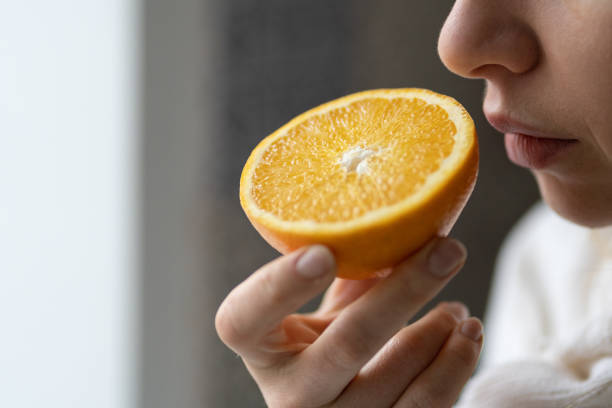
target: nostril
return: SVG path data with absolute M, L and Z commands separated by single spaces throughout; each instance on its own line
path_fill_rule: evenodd
M 497 78 L 501 78 L 505 74 L 514 73 L 502 65 L 494 64 L 488 64 L 477 67 L 470 72 L 466 77 L 473 78 L 483 78 L 491 80 L 495 80 Z

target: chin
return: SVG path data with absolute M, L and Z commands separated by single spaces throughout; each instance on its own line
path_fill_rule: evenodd
M 573 183 L 565 182 L 549 174 L 540 173 L 535 175 L 540 191 L 545 202 L 557 213 L 562 217 L 574 223 L 578 224 L 591 228 L 597 228 L 612 225 L 612 186 L 602 186 L 585 183 Z

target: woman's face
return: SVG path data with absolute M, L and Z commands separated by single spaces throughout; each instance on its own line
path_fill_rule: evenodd
M 452 71 L 464 77 L 486 79 L 486 89 L 483 110 L 490 123 L 503 134 L 508 157 L 517 164 L 532 169 L 545 201 L 561 215 L 575 222 L 592 227 L 612 224 L 612 0 L 457 0 L 440 34 L 438 49 L 443 63 Z

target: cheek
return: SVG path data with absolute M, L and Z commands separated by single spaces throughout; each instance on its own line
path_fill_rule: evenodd
M 593 78 L 589 80 L 585 80 L 581 89 L 582 93 L 580 99 L 576 100 L 581 119 L 584 121 L 584 127 L 586 131 L 585 137 L 593 144 L 594 149 L 600 153 L 604 160 L 612 165 L 612 71 L 604 66 L 612 67 L 612 58 L 608 61 L 601 61 L 601 58 L 596 58 L 589 67 L 583 67 L 587 78 Z M 612 57 L 612 46 L 609 53 Z
M 612 164 L 612 43 L 612 1 L 592 1 L 588 0 L 581 3 L 583 14 L 568 23 L 568 35 L 563 37 L 563 45 L 559 44 L 559 49 L 563 49 L 565 59 L 556 61 L 566 78 L 566 83 L 571 91 L 569 96 L 577 114 L 576 119 L 582 121 L 581 127 L 586 131 L 584 137 L 588 137 L 598 151 Z
M 610 48 L 608 53 L 601 54 L 601 49 L 584 49 L 578 54 L 568 49 L 561 61 L 554 61 L 559 67 L 553 75 L 556 79 L 554 88 L 560 105 L 555 106 L 558 121 L 577 138 L 591 146 L 593 151 L 612 164 L 612 69 L 612 41 L 604 46 Z
M 542 69 L 538 78 L 543 89 L 538 95 L 544 112 L 548 113 L 552 122 L 580 141 L 580 146 L 557 171 L 536 171 L 535 175 L 545 201 L 562 216 L 577 223 L 589 226 L 602 226 L 612 224 L 612 162 L 612 40 L 612 1 L 586 0 L 567 0 L 562 4 L 571 4 L 576 10 L 561 6 L 556 2 L 538 22 L 537 30 L 543 52 Z
M 597 147 L 601 150 L 601 152 L 604 157 L 612 167 L 612 115 L 608 112 L 612 112 L 612 104 L 607 112 L 603 112 L 600 116 L 600 123 L 594 124 L 592 128 L 593 134 L 593 138 Z M 612 175 L 612 168 L 611 170 L 611 177 Z

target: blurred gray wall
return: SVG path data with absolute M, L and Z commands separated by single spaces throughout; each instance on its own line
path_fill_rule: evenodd
M 501 137 L 488 126 L 481 113 L 482 82 L 462 80 L 447 72 L 437 57 L 435 40 L 453 1 L 420 2 L 374 1 L 239 0 L 227 1 L 188 0 L 177 2 L 145 0 L 143 118 L 145 151 L 143 159 L 144 199 L 143 271 L 141 365 L 142 407 L 248 407 L 265 406 L 261 397 L 238 357 L 221 344 L 214 331 L 214 313 L 228 292 L 261 265 L 279 255 L 258 236 L 242 212 L 238 200 L 239 175 L 249 153 L 259 140 L 299 113 L 321 103 L 358 90 L 387 87 L 425 87 L 456 97 L 472 114 L 479 132 L 481 152 L 480 176 L 474 194 L 452 234 L 466 244 L 471 254 L 464 269 L 435 300 L 452 299 L 464 301 L 477 316 L 482 316 L 496 252 L 511 225 L 537 197 L 537 189 L 529 174 L 512 166 L 506 158 Z
M 215 93 L 206 89 L 208 79 L 215 76 L 214 58 L 217 30 L 211 3 L 199 0 L 184 0 L 173 2 L 162 0 L 145 0 L 143 12 L 142 89 L 142 121 L 143 145 L 141 161 L 142 232 L 141 247 L 142 269 L 140 364 L 140 408 L 182 408 L 224 406 L 207 404 L 205 397 L 213 391 L 205 374 L 214 366 L 206 360 L 210 349 L 218 346 L 213 339 L 209 314 L 215 305 L 207 303 L 210 298 L 206 279 L 212 272 L 208 267 L 207 246 L 201 242 L 206 229 L 203 224 L 204 212 L 202 205 L 208 190 L 207 179 L 215 135 L 212 131 L 216 112 L 213 98 Z

